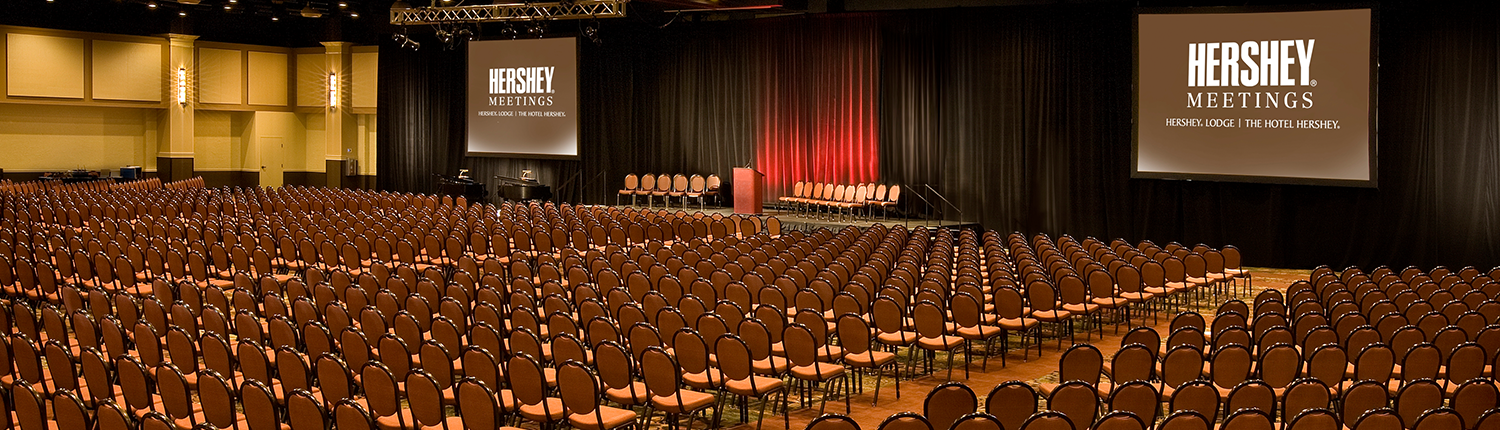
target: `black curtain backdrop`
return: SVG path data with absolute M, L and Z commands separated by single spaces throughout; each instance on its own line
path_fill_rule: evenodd
M 380 88 L 379 185 L 384 190 L 431 191 L 431 175 L 469 167 L 480 179 L 530 168 L 555 188 L 577 175 L 559 195 L 566 201 L 609 204 L 625 173 L 659 172 L 718 173 L 728 179 L 731 167 L 757 162 L 805 163 L 803 170 L 779 169 L 769 195 L 789 194 L 793 174 L 834 181 L 868 181 L 904 184 L 908 195 L 933 190 L 954 203 L 929 206 L 913 196 L 905 198 L 908 212 L 935 213 L 1000 230 L 1240 247 L 1250 265 L 1281 267 L 1407 265 L 1496 266 L 1500 260 L 1500 74 L 1500 6 L 1391 0 L 1379 4 L 1378 189 L 1362 188 L 1130 179 L 1133 3 L 982 8 L 802 16 L 726 22 L 678 22 L 662 30 L 640 18 L 604 21 L 603 44 L 580 42 L 582 105 L 579 161 L 472 158 L 463 156 L 463 51 L 443 52 L 434 45 L 415 52 L 382 45 Z M 874 177 L 860 171 L 877 159 Z M 873 128 L 873 139 L 857 132 Z

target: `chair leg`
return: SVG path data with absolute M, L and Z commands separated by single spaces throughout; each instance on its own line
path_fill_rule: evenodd
M 846 374 L 843 381 L 845 389 L 845 395 L 846 411 L 845 415 L 849 415 L 852 411 L 851 409 L 852 391 L 852 380 Z

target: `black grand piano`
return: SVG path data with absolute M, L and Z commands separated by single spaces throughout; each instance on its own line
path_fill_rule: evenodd
M 465 197 L 468 201 L 476 203 L 484 203 L 487 196 L 487 192 L 484 184 L 463 176 L 451 177 L 438 175 L 437 186 L 438 194 L 456 197 Z
M 552 191 L 550 186 L 542 184 L 532 179 L 528 180 L 503 176 L 495 176 L 497 183 L 497 193 L 499 197 L 505 200 L 519 201 L 532 200 L 550 200 L 552 196 Z

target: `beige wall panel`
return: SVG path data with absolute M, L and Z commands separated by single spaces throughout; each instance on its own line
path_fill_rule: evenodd
M 238 50 L 233 50 L 202 48 L 198 52 L 198 74 L 197 78 L 199 95 L 198 99 L 199 103 L 218 104 L 242 104 L 244 88 L 242 52 Z
M 249 55 L 249 105 L 287 106 L 288 102 L 288 58 L 287 54 L 260 52 L 251 51 Z
M 80 99 L 84 97 L 84 72 L 85 48 L 84 39 L 11 33 L 7 35 L 7 94 L 13 96 L 47 97 Z
M 245 136 L 253 133 L 253 112 L 199 111 L 195 115 L 194 128 L 195 170 L 214 171 L 240 170 L 244 164 Z
M 305 125 L 306 135 L 304 148 L 305 171 L 312 172 L 326 172 L 326 114 L 307 114 L 305 118 Z
M 327 76 L 328 72 L 326 54 L 297 54 L 297 79 L 296 90 L 298 106 L 307 107 L 324 107 L 327 103 Z
M 371 52 L 369 53 L 352 53 L 352 108 L 377 108 L 378 74 L 378 53 Z
M 0 154 L 5 154 L 0 164 L 6 171 L 50 171 L 81 168 L 114 170 L 127 165 L 154 166 L 159 115 L 156 110 L 67 106 L 0 104 Z
M 92 47 L 92 98 L 98 100 L 161 101 L 166 82 L 167 76 L 175 76 L 175 72 L 171 74 L 163 73 L 162 46 L 158 44 L 94 40 Z

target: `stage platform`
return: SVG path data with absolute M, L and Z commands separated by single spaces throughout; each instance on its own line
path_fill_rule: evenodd
M 784 230 L 810 231 L 825 228 L 836 230 L 849 226 L 868 227 L 878 223 L 889 226 L 902 225 L 908 228 L 923 227 L 931 228 L 976 229 L 980 227 L 978 223 L 950 220 L 937 220 L 902 218 L 895 217 L 885 218 L 878 214 L 874 217 L 857 216 L 843 216 L 823 214 L 804 214 L 792 211 L 785 211 L 767 206 L 761 216 L 774 216 L 780 220 Z M 725 207 L 705 206 L 701 211 L 706 214 L 721 214 L 727 216 L 734 213 L 733 208 Z M 700 211 L 695 204 L 685 209 L 678 205 L 665 208 L 670 211 L 685 210 L 690 213 Z M 620 205 L 624 207 L 631 207 L 639 209 L 648 209 L 646 206 Z M 662 205 L 648 208 L 651 209 L 663 209 Z

